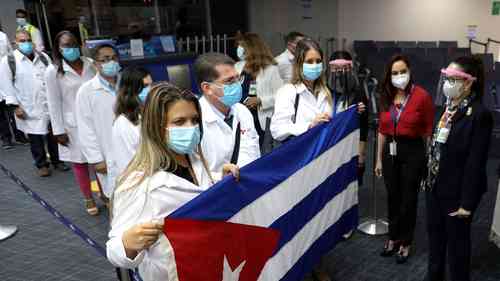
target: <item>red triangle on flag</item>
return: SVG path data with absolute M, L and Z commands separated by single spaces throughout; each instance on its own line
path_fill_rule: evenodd
M 217 221 L 203 221 L 166 218 L 163 231 L 171 244 L 174 252 L 178 276 L 180 281 L 194 281 L 198 280 L 209 281 L 233 280 L 246 281 L 256 281 L 265 264 L 275 251 L 279 240 L 279 231 L 268 228 Z

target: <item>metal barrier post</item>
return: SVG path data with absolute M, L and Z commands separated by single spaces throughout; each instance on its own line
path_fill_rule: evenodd
M 225 33 L 223 36 L 224 53 L 225 54 L 227 54 L 227 36 Z
M 198 54 L 199 52 L 199 45 L 198 47 L 199 43 L 198 36 L 195 36 L 195 53 Z
M 368 105 L 371 110 L 371 119 L 369 123 L 369 129 L 371 133 L 372 140 L 370 142 L 370 148 L 372 153 L 371 182 L 372 204 L 373 210 L 371 216 L 358 226 L 358 230 L 368 235 L 382 235 L 388 233 L 388 222 L 378 217 L 377 199 L 376 176 L 374 170 L 376 163 L 378 136 L 378 111 L 375 94 L 378 82 L 375 78 L 366 78 L 363 84 L 366 93 L 368 93 L 371 104 Z M 372 81 L 374 85 L 373 90 L 369 92 L 368 85 L 368 81 Z

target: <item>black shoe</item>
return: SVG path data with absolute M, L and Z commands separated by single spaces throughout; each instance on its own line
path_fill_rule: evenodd
M 53 165 L 55 170 L 64 171 L 62 172 L 66 171 L 69 171 L 70 169 L 70 167 L 63 162 L 58 163 Z
M 14 148 L 14 146 L 12 142 L 10 141 L 5 141 L 4 143 L 3 141 L 2 148 L 5 150 L 10 150 Z
M 397 253 L 399 248 L 399 246 L 397 242 L 394 242 L 392 249 L 389 249 L 389 241 L 387 241 L 384 246 L 383 250 L 380 254 L 380 256 L 385 257 L 390 257 Z
M 403 254 L 401 250 L 401 248 L 396 255 L 396 260 L 397 264 L 402 264 L 406 263 L 409 257 L 409 247 L 408 250 L 405 256 L 404 254 Z

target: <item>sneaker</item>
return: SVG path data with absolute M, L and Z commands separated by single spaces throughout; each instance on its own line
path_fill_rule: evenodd
M 98 209 L 96 204 L 94 200 L 95 199 L 85 199 L 84 201 L 87 213 L 92 216 L 95 216 L 99 214 L 99 209 Z
M 62 172 L 66 171 L 69 171 L 70 169 L 70 167 L 63 162 L 58 163 L 53 165 L 55 170 L 64 171 Z
M 38 169 L 38 175 L 41 177 L 46 177 L 50 176 L 51 173 L 48 167 L 43 167 Z

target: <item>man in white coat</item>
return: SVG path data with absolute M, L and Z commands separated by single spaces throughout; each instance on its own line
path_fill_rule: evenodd
M 26 30 L 30 35 L 37 51 L 41 52 L 45 50 L 44 46 L 43 37 L 39 29 L 30 23 L 29 24 L 28 17 L 28 13 L 26 10 L 22 9 L 17 9 L 16 12 L 16 20 L 17 26 L 18 24 L 17 30 Z
M 78 130 L 78 134 L 81 145 L 82 151 L 89 164 L 93 164 L 95 169 L 105 196 L 109 198 L 113 191 L 114 183 L 109 182 L 108 171 L 113 170 L 111 166 L 112 162 L 110 158 L 110 154 L 112 150 L 112 130 L 113 122 L 115 117 L 114 112 L 117 90 L 117 83 L 120 66 L 118 60 L 118 55 L 113 46 L 109 45 L 101 45 L 95 48 L 94 63 L 98 72 L 94 78 L 84 83 L 77 92 L 76 105 L 76 118 Z
M 203 128 L 202 149 L 210 169 L 214 173 L 220 173 L 224 164 L 232 163 L 241 167 L 255 160 L 260 157 L 259 138 L 255 128 L 252 114 L 243 104 L 239 103 L 242 94 L 242 90 L 240 77 L 234 66 L 236 62 L 224 54 L 214 53 L 207 53 L 198 57 L 194 65 L 198 84 L 203 96 L 200 100 L 200 105 L 202 110 Z
M 45 146 L 47 146 L 50 157 L 50 161 L 56 169 L 67 170 L 67 166 L 59 161 L 57 145 L 52 134 L 49 134 L 49 117 L 46 92 L 46 83 L 44 79 L 44 73 L 47 67 L 50 63 L 50 58 L 44 53 L 35 51 L 31 39 L 30 34 L 24 30 L 20 30 L 16 32 L 16 43 L 17 47 L 12 56 L 8 56 L 3 58 L 0 64 L 0 76 L 3 80 L 0 87 L 6 96 L 6 104 L 15 106 L 15 117 L 17 128 L 28 135 L 31 147 L 31 151 L 37 168 L 39 176 L 45 177 L 50 175 L 49 164 L 46 157 L 47 153 Z
M 278 64 L 280 75 L 284 83 L 290 83 L 292 79 L 293 73 L 293 66 L 295 57 L 295 49 L 298 42 L 304 38 L 303 34 L 295 31 L 291 31 L 285 38 L 285 42 L 287 46 L 286 50 L 278 56 L 275 59 Z

